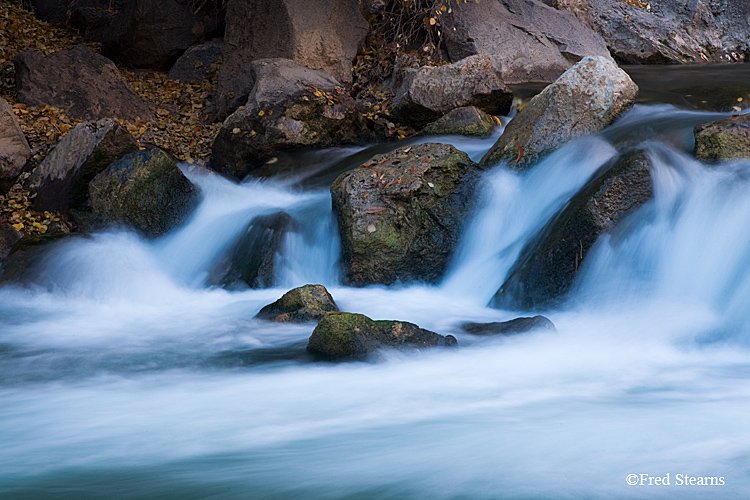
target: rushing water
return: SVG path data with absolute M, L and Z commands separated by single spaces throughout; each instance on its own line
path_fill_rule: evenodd
M 338 284 L 339 242 L 326 186 L 339 173 L 358 164 L 374 152 L 343 149 L 310 154 L 280 179 L 235 184 L 203 172 L 188 173 L 204 194 L 204 202 L 185 226 L 158 240 L 148 242 L 121 228 L 59 243 L 31 271 L 32 285 L 0 288 L 0 498 L 497 499 L 746 498 L 750 482 L 750 161 L 705 165 L 690 157 L 692 126 L 721 116 L 661 106 L 639 106 L 604 133 L 568 144 L 524 175 L 498 167 L 482 178 L 481 201 L 443 284 L 352 289 Z M 572 298 L 563 309 L 546 311 L 558 329 L 507 338 L 470 337 L 458 328 L 463 321 L 500 321 L 523 314 L 485 307 L 526 243 L 622 144 L 645 146 L 654 164 L 655 200 L 631 216 L 613 235 L 601 238 L 588 258 Z M 341 308 L 380 319 L 402 319 L 459 339 L 458 349 L 383 353 L 369 362 L 333 364 L 313 361 L 304 350 L 313 325 L 272 324 L 252 319 L 257 311 L 290 288 L 311 282 L 326 284 Z M 211 265 L 251 218 L 285 209 L 303 228 L 286 236 L 274 288 L 233 292 L 205 286 Z M 440 138 L 479 159 L 498 135 L 490 139 Z M 669 475 L 670 485 L 627 485 L 628 474 Z M 722 485 L 685 485 L 685 476 L 721 478 Z

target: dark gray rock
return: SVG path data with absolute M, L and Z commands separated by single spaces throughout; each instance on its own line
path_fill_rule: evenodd
M 112 62 L 84 45 L 78 45 L 46 56 L 40 52 L 32 50 L 26 51 L 14 58 L 16 77 L 17 100 L 28 105 L 41 106 L 47 105 L 64 109 L 69 117 L 86 120 L 96 120 L 104 118 L 120 118 L 133 121 L 138 117 L 145 119 L 153 116 L 147 105 L 128 85 Z
M 626 2 L 619 0 L 587 0 L 592 20 L 597 32 L 601 34 L 615 59 L 625 64 L 655 64 L 718 61 L 743 60 L 750 56 L 750 2 L 730 0 L 657 0 L 646 2 Z
M 611 123 L 632 105 L 639 89 L 626 73 L 610 60 L 598 56 L 585 58 L 567 71 L 557 80 L 531 99 L 526 105 L 507 125 L 502 135 L 480 162 L 482 166 L 491 166 L 500 161 L 505 161 L 509 167 L 518 170 L 525 170 L 531 167 L 543 156 L 557 149 L 572 139 L 597 132 Z
M 304 148 L 325 147 L 362 141 L 373 136 L 355 102 L 339 85 L 336 81 L 324 73 L 304 67 L 288 59 L 266 59 L 255 61 L 249 65 L 254 84 L 246 105 L 240 108 L 225 120 L 213 145 L 211 165 L 214 170 L 231 177 L 241 179 L 265 164 L 276 152 Z
M 452 13 L 443 19 L 445 44 L 452 62 L 477 54 L 491 56 L 493 66 L 504 83 L 511 84 L 530 82 L 552 82 L 571 66 L 586 56 L 598 55 L 606 58 L 610 56 L 603 39 L 585 26 L 571 13 L 554 9 L 536 0 L 482 0 L 478 2 L 460 2 L 452 7 Z
M 476 167 L 466 154 L 449 145 L 428 143 L 399 149 L 387 154 L 377 155 L 357 168 L 344 173 L 336 179 L 331 188 L 334 210 L 337 214 L 342 243 L 345 282 L 350 285 L 391 284 L 398 280 L 436 282 L 441 278 L 458 244 L 459 238 L 473 205 L 473 193 L 478 175 Z
M 33 172 L 28 181 L 29 191 L 35 195 L 34 206 L 38 211 L 68 212 L 70 208 L 84 210 L 88 205 L 88 185 L 95 176 L 128 153 L 138 150 L 138 143 L 116 120 L 102 120 L 95 123 L 88 122 L 79 124 L 72 130 L 64 135 L 56 147 Z
M 1 262 L 8 257 L 15 246 L 22 238 L 23 234 L 16 230 L 10 223 L 4 222 L 0 222 L 0 262 Z
M 224 21 L 221 2 L 210 0 L 206 2 L 196 2 L 189 0 L 121 0 L 116 2 L 97 0 L 67 0 L 71 14 L 71 23 L 85 38 L 102 44 L 102 54 L 127 67 L 167 71 L 186 49 L 219 34 Z
M 479 323 L 465 323 L 460 326 L 466 332 L 473 335 L 508 335 L 522 333 L 538 329 L 544 329 L 552 331 L 557 331 L 554 325 L 548 318 L 539 315 L 532 317 L 522 317 L 503 322 Z
M 750 158 L 750 113 L 699 125 L 694 128 L 695 144 L 695 156 L 702 160 L 722 160 L 742 158 Z
M 256 316 L 256 318 L 279 322 L 297 322 L 318 321 L 330 312 L 338 312 L 339 310 L 332 297 L 323 285 L 312 285 L 308 284 L 291 290 L 274 303 L 264 306 Z
M 12 108 L 5 100 L 0 98 L 0 193 L 4 193 L 8 191 L 18 177 L 30 155 L 31 151 Z
M 421 127 L 439 118 L 454 108 L 466 106 L 474 106 L 488 113 L 506 115 L 510 110 L 513 98 L 512 93 L 498 77 L 494 70 L 489 56 L 479 55 L 466 58 L 456 63 L 434 67 L 409 68 L 405 70 L 401 83 L 396 90 L 392 105 L 390 109 L 394 117 L 402 122 Z
M 252 83 L 247 77 L 247 68 L 250 62 L 257 59 L 280 58 L 292 59 L 300 65 L 325 72 L 337 80 L 346 83 L 352 82 L 351 68 L 358 50 L 368 31 L 369 25 L 362 14 L 357 0 L 320 0 L 313 2 L 306 0 L 229 0 L 227 4 L 224 61 L 219 71 L 218 96 L 218 118 L 223 119 L 244 103 L 244 98 L 251 91 Z
M 275 276 L 275 265 L 277 256 L 281 254 L 284 238 L 287 233 L 296 229 L 296 222 L 286 212 L 279 212 L 274 214 L 259 216 L 253 219 L 242 232 L 238 240 L 217 263 L 213 268 L 207 284 L 211 285 L 216 284 L 223 287 L 233 289 L 250 287 L 255 288 L 265 288 L 273 285 Z
M 408 322 L 381 320 L 375 321 L 361 314 L 343 313 L 328 313 L 320 321 L 310 337 L 307 348 L 309 352 L 324 358 L 333 360 L 344 359 L 363 359 L 377 350 L 384 347 L 403 349 L 407 348 L 448 347 L 456 345 L 456 339 L 450 335 L 446 337 L 420 328 L 416 325 Z
M 505 281 L 492 300 L 492 306 L 505 309 L 535 310 L 559 304 L 571 287 L 589 251 L 599 237 L 606 232 L 613 232 L 621 221 L 653 198 L 653 185 L 649 160 L 645 153 L 636 151 L 624 155 L 615 162 L 607 164 L 570 201 L 556 217 L 524 248 Z
M 423 135 L 462 135 L 484 137 L 492 135 L 495 129 L 499 124 L 494 118 L 478 108 L 471 106 L 453 109 L 436 121 L 427 125 L 420 133 Z
M 212 65 L 215 67 L 220 60 L 224 45 L 222 41 L 214 40 L 190 47 L 175 63 L 166 75 L 172 80 L 188 84 L 199 84 L 213 72 Z
M 90 204 L 94 212 L 112 221 L 127 223 L 149 236 L 157 236 L 165 233 L 183 222 L 198 203 L 199 193 L 196 187 L 184 176 L 175 163 L 165 152 L 157 149 L 148 149 L 129 153 L 96 176 L 89 185 Z

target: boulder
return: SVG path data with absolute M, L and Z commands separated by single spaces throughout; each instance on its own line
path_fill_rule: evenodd
M 512 93 L 498 77 L 493 68 L 490 57 L 485 55 L 476 55 L 452 64 L 434 67 L 407 68 L 404 72 L 401 83 L 397 88 L 390 110 L 395 119 L 420 127 L 437 119 L 454 108 L 466 106 L 475 106 L 490 114 L 507 114 L 510 110 L 513 98 Z
M 481 110 L 473 106 L 468 106 L 454 109 L 434 122 L 427 125 L 421 132 L 422 135 L 462 135 L 484 137 L 492 135 L 495 129 L 498 124 L 493 117 Z
M 455 62 L 471 55 L 480 54 L 490 56 L 494 68 L 504 83 L 511 84 L 530 82 L 552 82 L 571 66 L 586 56 L 599 56 L 610 58 L 605 42 L 600 36 L 586 27 L 571 13 L 554 9 L 536 0 L 483 0 L 479 2 L 460 2 L 452 7 L 452 13 L 443 18 L 445 44 L 451 61 Z
M 208 42 L 190 47 L 175 63 L 171 68 L 167 75 L 171 80 L 178 81 L 185 84 L 199 84 L 204 80 L 208 78 L 215 67 L 220 60 L 224 45 L 222 41 L 208 41 Z
M 168 70 L 186 49 L 219 34 L 223 23 L 222 9 L 219 1 L 197 2 L 189 0 L 124 0 L 116 2 L 114 10 L 112 2 L 97 0 L 67 0 L 69 4 L 71 24 L 89 40 L 101 43 L 103 54 L 120 64 L 130 67 L 163 71 Z
M 363 359 L 380 348 L 385 347 L 402 349 L 407 348 L 448 347 L 457 345 L 456 338 L 450 335 L 444 336 L 420 328 L 416 325 L 408 322 L 381 320 L 376 321 L 360 314 L 344 313 L 328 313 L 320 321 L 310 337 L 307 348 L 309 352 L 327 359 Z
M 750 114 L 744 114 L 696 126 L 694 130 L 695 142 L 695 154 L 698 159 L 705 160 L 721 160 L 741 158 L 750 158 Z
M 479 323 L 465 323 L 460 326 L 466 332 L 473 335 L 508 335 L 527 332 L 538 329 L 544 329 L 552 331 L 556 331 L 554 324 L 547 318 L 540 315 L 532 317 L 522 317 L 503 322 Z
M 354 101 L 340 86 L 338 82 L 324 73 L 304 67 L 288 59 L 268 59 L 251 62 L 249 69 L 254 81 L 254 86 L 245 106 L 240 108 L 225 120 L 213 145 L 211 165 L 216 171 L 234 178 L 241 179 L 273 157 L 275 152 L 306 147 L 325 147 L 361 141 L 373 135 Z
M 23 234 L 18 231 L 8 222 L 0 222 L 0 263 L 8 257 L 15 246 L 22 238 Z
M 128 223 L 149 236 L 157 236 L 163 234 L 183 222 L 197 204 L 199 196 L 198 190 L 181 172 L 172 158 L 159 149 L 148 149 L 129 153 L 96 176 L 89 185 L 90 204 L 94 212 L 112 221 Z
M 480 162 L 484 166 L 491 166 L 500 161 L 506 162 L 509 167 L 516 170 L 528 170 L 543 156 L 557 149 L 572 139 L 597 132 L 607 126 L 632 106 L 639 89 L 626 73 L 609 59 L 597 56 L 585 58 L 567 71 L 557 80 L 531 99 L 526 105 L 507 125 L 502 135 Z
M 519 258 L 511 269 L 505 281 L 493 298 L 492 306 L 507 309 L 534 310 L 559 304 L 571 287 L 589 251 L 600 236 L 605 233 L 612 233 L 625 218 L 653 198 L 653 184 L 648 156 L 642 150 L 628 153 L 604 166 L 569 202 L 521 252 Z
M 70 48 L 46 56 L 40 52 L 33 50 L 26 51 L 14 58 L 16 77 L 16 89 L 18 101 L 32 106 L 49 106 L 64 109 L 71 118 L 87 120 L 96 120 L 104 118 L 120 118 L 133 121 L 139 117 L 144 119 L 153 116 L 147 105 L 128 85 L 112 62 L 84 45 L 77 45 Z
M 78 210 L 86 209 L 88 202 L 88 185 L 95 176 L 128 153 L 138 150 L 138 144 L 133 136 L 115 120 L 101 120 L 94 123 L 90 122 L 80 123 L 72 130 L 63 136 L 55 148 L 33 172 L 28 181 L 28 188 L 31 193 L 36 195 L 33 199 L 35 210 L 66 213 L 71 208 Z
M 284 238 L 288 232 L 296 229 L 296 221 L 284 211 L 272 214 L 255 217 L 244 229 L 238 239 L 212 269 L 208 281 L 208 285 L 217 285 L 227 288 L 234 289 L 250 287 L 255 288 L 265 288 L 273 285 L 275 276 L 275 267 L 277 256 L 281 254 Z
M 257 59 L 278 58 L 291 59 L 301 65 L 325 72 L 341 82 L 348 83 L 352 81 L 352 64 L 370 26 L 362 14 L 357 0 L 234 0 L 228 0 L 226 7 L 226 18 L 225 47 L 222 66 L 219 71 L 218 94 L 219 119 L 225 118 L 244 102 L 244 98 L 253 86 L 245 76 L 249 62 Z
M 455 250 L 473 203 L 473 193 L 478 170 L 467 154 L 445 144 L 427 143 L 398 149 L 390 153 L 375 156 L 358 168 L 341 174 L 333 183 L 331 189 L 334 210 L 337 215 L 342 244 L 345 284 L 357 286 L 414 281 L 437 282 L 442 276 Z
M 622 64 L 651 64 L 743 60 L 750 54 L 750 32 L 747 21 L 750 17 L 750 2 L 727 0 L 654 0 L 647 2 L 612 0 L 587 0 L 595 29 L 605 40 L 613 57 Z
M 13 184 L 22 170 L 31 152 L 29 145 L 23 133 L 11 106 L 5 100 L 0 98 L 0 193 L 5 193 Z
M 279 322 L 299 322 L 318 321 L 330 312 L 338 312 L 339 310 L 332 297 L 324 286 L 308 284 L 291 290 L 274 303 L 264 306 L 256 316 L 256 318 Z

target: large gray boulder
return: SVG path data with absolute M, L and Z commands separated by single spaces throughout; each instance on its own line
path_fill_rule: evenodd
M 282 58 L 291 59 L 301 65 L 327 73 L 337 80 L 346 83 L 352 82 L 351 68 L 358 50 L 368 31 L 369 25 L 363 16 L 357 0 L 228 0 L 226 7 L 226 18 L 225 47 L 222 66 L 219 71 L 218 98 L 218 118 L 223 119 L 241 105 L 253 86 L 247 77 L 247 66 L 253 59 Z
M 15 181 L 23 168 L 31 152 L 30 148 L 11 106 L 5 100 L 0 98 L 0 193 L 5 193 Z
M 488 167 L 502 160 L 512 169 L 525 170 L 531 167 L 543 156 L 557 149 L 572 139 L 597 132 L 611 123 L 632 105 L 639 90 L 627 74 L 609 59 L 597 56 L 585 58 L 567 71 L 556 81 L 530 100 L 522 110 L 511 120 L 498 140 L 483 158 L 481 164 Z
M 46 56 L 38 51 L 32 50 L 26 51 L 14 58 L 16 82 L 17 101 L 34 106 L 49 106 L 64 109 L 71 118 L 87 120 L 98 120 L 104 118 L 120 118 L 133 121 L 137 118 L 147 119 L 153 115 L 146 103 L 130 88 L 112 61 L 98 54 L 84 45 L 78 45 Z
M 722 160 L 744 158 L 750 158 L 750 113 L 745 115 L 735 116 L 705 124 L 699 125 L 694 128 L 695 144 L 695 156 L 702 160 Z
M 614 232 L 621 221 L 653 198 L 653 184 L 649 159 L 645 153 L 637 151 L 626 154 L 615 162 L 607 164 L 570 201 L 556 217 L 524 248 L 505 281 L 493 298 L 492 306 L 504 309 L 537 310 L 557 305 L 566 295 L 593 245 L 602 234 Z
M 211 165 L 216 171 L 235 178 L 241 179 L 263 165 L 278 151 L 315 147 L 325 147 L 356 142 L 373 136 L 354 101 L 338 82 L 323 72 L 307 68 L 287 59 L 265 59 L 254 61 L 250 64 L 249 70 L 253 77 L 254 85 L 246 104 L 236 111 L 225 120 L 213 145 Z
M 28 188 L 31 193 L 36 195 L 33 200 L 35 208 L 40 211 L 67 212 L 71 208 L 79 210 L 85 209 L 88 203 L 88 185 L 95 176 L 128 153 L 138 150 L 138 144 L 133 136 L 115 120 L 101 120 L 94 123 L 90 122 L 80 123 L 72 130 L 64 135 L 56 147 L 33 172 L 28 181 Z
M 450 335 L 445 337 L 407 322 L 383 320 L 373 320 L 361 314 L 345 313 L 328 313 L 321 319 L 309 339 L 307 349 L 311 353 L 330 360 L 347 359 L 363 359 L 377 350 L 384 347 L 403 349 L 415 349 L 431 347 L 448 347 L 457 345 L 456 338 Z
M 96 176 L 89 185 L 90 203 L 94 213 L 112 221 L 126 223 L 149 236 L 160 236 L 183 222 L 198 203 L 199 191 L 181 172 L 172 158 L 159 149 L 148 149 L 129 153 Z
M 473 192 L 478 171 L 468 155 L 449 145 L 428 143 L 399 149 L 387 154 L 376 155 L 358 168 L 344 173 L 335 180 L 331 187 L 334 210 L 337 214 L 342 244 L 344 267 L 344 280 L 348 285 L 391 284 L 398 280 L 436 282 L 441 278 L 458 244 L 459 238 L 473 205 Z
M 510 111 L 513 98 L 512 92 L 499 78 L 494 70 L 489 56 L 475 55 L 452 64 L 434 67 L 407 68 L 404 72 L 401 83 L 397 88 L 390 110 L 394 117 L 402 122 L 421 127 L 439 118 L 457 107 L 474 106 L 490 114 L 505 115 Z
M 298 322 L 319 321 L 330 312 L 338 312 L 339 310 L 333 298 L 324 286 L 308 284 L 289 291 L 276 301 L 263 307 L 256 316 L 256 318 L 279 322 Z
M 750 55 L 750 2 L 733 0 L 657 0 L 627 2 L 620 0 L 588 0 L 588 7 L 596 30 L 605 40 L 613 57 L 622 63 L 633 64 L 675 63 L 738 60 Z
M 450 59 L 454 62 L 475 54 L 489 55 L 496 72 L 506 84 L 529 82 L 552 82 L 572 65 L 586 56 L 598 55 L 606 58 L 610 57 L 603 39 L 585 26 L 571 13 L 554 9 L 536 0 L 482 0 L 478 2 L 460 2 L 452 6 L 452 13 L 444 17 L 444 39 Z

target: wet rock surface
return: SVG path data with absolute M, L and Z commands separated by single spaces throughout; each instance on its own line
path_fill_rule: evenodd
M 532 317 L 522 317 L 502 322 L 478 323 L 465 323 L 461 325 L 462 330 L 473 335 L 509 335 L 528 332 L 533 330 L 542 329 L 552 331 L 556 331 L 554 324 L 547 318 L 540 315 Z
M 0 192 L 5 193 L 14 182 L 23 168 L 31 152 L 29 145 L 14 114 L 10 105 L 5 100 L 0 98 Z
M 391 284 L 398 280 L 403 282 L 414 281 L 436 282 L 441 278 L 458 244 L 460 235 L 473 206 L 473 195 L 478 172 L 475 165 L 466 154 L 449 145 L 427 143 L 399 149 L 387 154 L 377 155 L 357 168 L 339 176 L 331 187 L 334 209 L 338 218 L 344 264 L 344 281 L 349 285 Z
M 279 322 L 297 322 L 318 321 L 330 312 L 338 312 L 339 310 L 333 298 L 324 286 L 308 284 L 291 290 L 274 303 L 264 306 L 256 316 L 256 318 Z
M 705 160 L 723 160 L 745 158 L 750 158 L 750 113 L 696 126 L 694 130 L 695 142 L 695 154 L 698 159 Z
M 422 135 L 461 135 L 483 137 L 490 136 L 499 124 L 494 118 L 476 107 L 471 106 L 457 108 L 452 110 L 434 122 L 427 125 L 421 132 Z
M 448 347 L 456 345 L 456 340 L 452 335 L 445 336 L 423 329 L 412 323 L 386 320 L 373 320 L 361 314 L 345 313 L 328 313 L 320 321 L 310 337 L 307 348 L 309 352 L 328 360 L 351 359 L 363 359 L 383 347 L 402 349 L 413 349 L 433 347 Z

